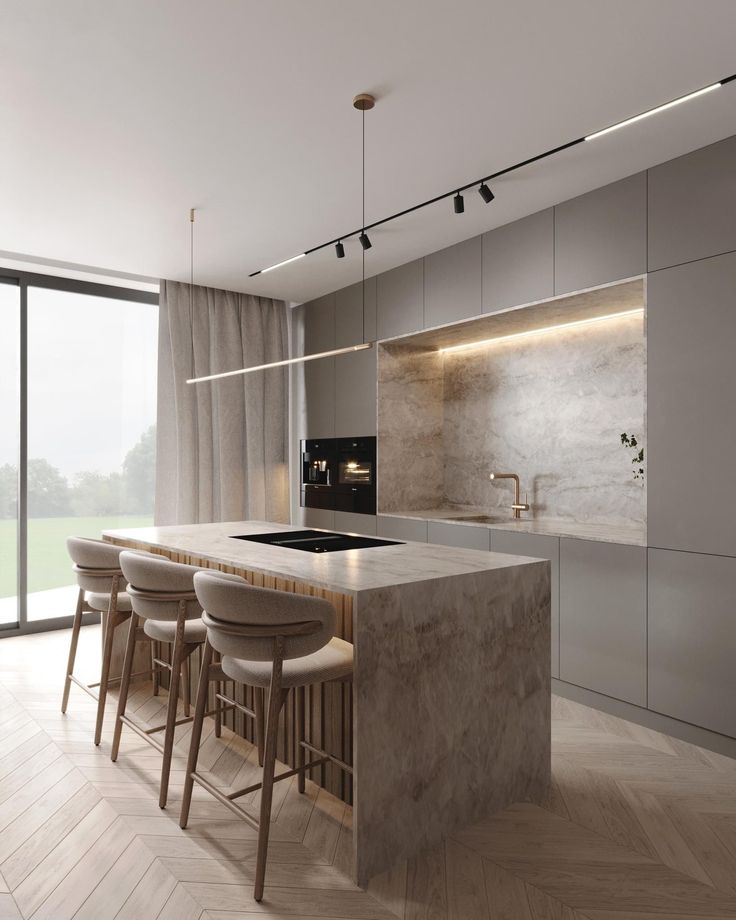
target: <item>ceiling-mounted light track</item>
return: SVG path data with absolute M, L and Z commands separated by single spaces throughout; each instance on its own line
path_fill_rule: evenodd
M 305 252 L 290 258 L 282 261 L 260 271 L 260 273 L 266 273 L 268 272 L 284 266 L 305 257 L 308 254 Z
M 186 384 L 192 384 L 248 374 L 269 369 L 287 366 L 364 350 L 374 347 L 372 342 L 361 344 L 309 355 L 287 359 L 279 361 L 199 377 L 187 379 Z
M 477 186 L 483 200 L 488 203 L 495 197 L 486 183 L 552 156 L 578 145 L 596 139 L 614 131 L 708 93 L 736 80 L 736 73 L 709 85 L 615 124 L 550 149 L 460 187 L 444 193 L 369 224 L 307 249 L 300 255 L 267 268 L 250 273 L 248 277 L 253 277 L 281 266 L 335 244 L 340 240 L 358 236 L 362 233 L 380 226 Z M 365 110 L 372 108 L 375 100 L 367 94 L 356 96 L 353 104 L 359 109 L 363 106 L 357 103 L 366 95 Z M 491 195 L 488 199 L 483 188 Z

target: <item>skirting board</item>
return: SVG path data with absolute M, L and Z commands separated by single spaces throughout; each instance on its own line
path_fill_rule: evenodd
M 552 692 L 560 696 L 629 721 L 732 758 L 736 759 L 736 739 L 713 732 L 708 730 L 596 692 L 553 678 L 552 683 Z

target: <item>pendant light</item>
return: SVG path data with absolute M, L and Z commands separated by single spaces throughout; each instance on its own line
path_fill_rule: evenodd
M 187 379 L 188 384 L 200 383 L 247 374 L 268 369 L 293 365 L 373 348 L 373 342 L 364 342 L 360 344 L 294 358 Z M 361 93 L 353 98 L 353 107 L 362 113 L 362 210 L 361 231 L 358 238 L 362 248 L 362 272 L 363 338 L 365 338 L 365 253 L 372 245 L 365 231 L 365 113 L 374 107 L 376 101 L 371 94 Z M 190 253 L 190 316 L 193 324 L 192 294 L 193 290 L 193 233 L 194 209 L 190 209 L 191 232 Z M 341 239 L 335 242 L 336 257 L 340 259 L 345 257 L 344 247 Z M 304 253 L 265 269 L 260 274 L 274 269 L 303 257 Z M 194 354 L 192 350 L 192 370 L 194 370 Z

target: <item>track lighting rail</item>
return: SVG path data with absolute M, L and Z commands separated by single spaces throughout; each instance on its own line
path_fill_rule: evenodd
M 253 277 L 328 247 L 334 246 L 351 237 L 359 237 L 364 250 L 370 248 L 371 244 L 367 236 L 368 231 L 451 197 L 455 199 L 455 213 L 463 213 L 459 209 L 463 192 L 476 187 L 486 204 L 492 201 L 494 196 L 487 183 L 542 160 L 636 122 L 721 87 L 736 80 L 736 73 L 707 86 L 689 93 L 602 129 L 560 145 L 463 185 L 395 213 L 307 249 L 303 253 L 264 269 L 250 273 L 248 277 Z M 338 258 L 342 258 L 338 249 Z

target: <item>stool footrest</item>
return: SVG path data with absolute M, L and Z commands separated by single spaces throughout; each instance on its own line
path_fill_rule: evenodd
M 275 783 L 285 779 L 290 778 L 304 770 L 305 771 L 316 767 L 330 761 L 329 754 L 322 757 L 304 764 L 304 766 L 292 769 L 274 776 L 273 782 Z M 262 788 L 262 781 L 237 792 L 229 794 L 227 798 L 232 800 Z
M 346 772 L 352 775 L 353 773 L 353 767 L 335 756 L 313 746 L 307 742 L 302 740 L 298 743 L 308 751 L 334 763 Z
M 215 786 L 195 771 L 190 774 L 193 780 L 207 791 L 218 801 L 230 810 L 256 830 L 259 830 L 260 822 L 230 799 Z

